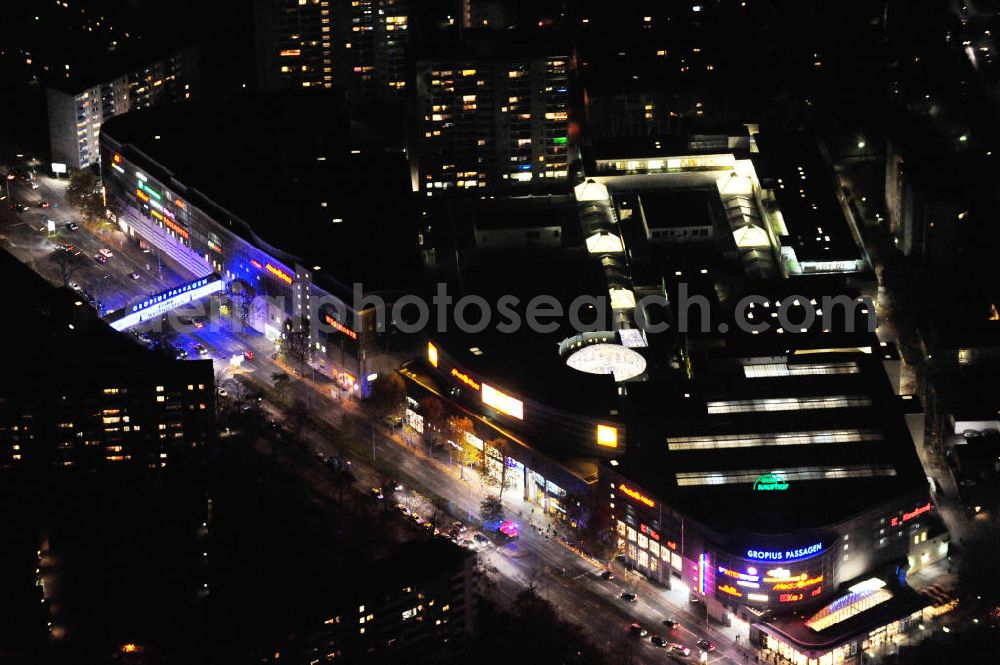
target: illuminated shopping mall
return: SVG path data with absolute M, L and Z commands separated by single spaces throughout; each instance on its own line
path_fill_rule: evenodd
M 475 446 L 499 435 L 512 444 L 506 463 L 516 471 L 513 493 L 554 513 L 565 512 L 565 503 L 591 491 L 609 504 L 621 558 L 642 575 L 665 588 L 686 588 L 707 615 L 727 624 L 744 623 L 748 639 L 777 661 L 839 663 L 923 621 L 935 602 L 907 587 L 906 578 L 946 558 L 949 540 L 913 444 L 923 442 L 923 406 L 913 396 L 899 393 L 899 354 L 871 328 L 870 265 L 810 148 L 787 136 L 765 139 L 749 134 L 691 139 L 686 145 L 611 146 L 602 154 L 581 155 L 585 171 L 573 196 L 540 196 L 455 204 L 440 212 L 458 232 L 454 271 L 463 291 L 495 303 L 500 294 L 514 294 L 521 304 L 540 294 L 551 294 L 568 309 L 582 297 L 601 298 L 580 318 L 611 323 L 582 333 L 562 319 L 546 332 L 488 330 L 429 334 L 423 355 L 403 369 L 411 384 L 408 424 L 423 431 L 420 400 L 432 393 L 476 420 Z M 683 303 L 701 297 L 695 316 L 711 325 L 678 333 Z M 742 311 L 748 327 L 738 331 L 735 316 L 748 293 L 760 298 Z M 846 307 L 839 321 L 818 311 L 827 301 Z M 674 323 L 664 332 L 648 333 L 636 321 Z M 811 225 L 823 231 L 815 241 L 790 230 Z M 665 296 L 669 307 L 644 306 L 655 295 Z M 802 326 L 774 325 L 785 312 Z M 796 197 L 783 192 L 794 177 Z M 803 321 L 810 304 L 817 317 Z

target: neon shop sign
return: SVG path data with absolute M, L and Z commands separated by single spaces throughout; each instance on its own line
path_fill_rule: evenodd
M 815 543 L 809 546 L 794 549 L 780 550 L 768 550 L 748 549 L 746 552 L 746 558 L 753 560 L 764 561 L 793 561 L 807 558 L 817 555 L 822 549 L 822 543 Z
M 753 491 L 784 491 L 788 489 L 789 483 L 783 478 L 775 474 L 763 474 L 756 479 L 753 485 Z
M 891 526 L 895 527 L 902 523 L 907 522 L 923 514 L 930 512 L 932 505 L 929 501 L 927 503 L 909 512 L 904 512 L 901 518 L 899 517 L 893 517 L 891 521 Z

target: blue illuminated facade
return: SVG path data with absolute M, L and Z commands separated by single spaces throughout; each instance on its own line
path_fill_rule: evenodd
M 216 290 L 223 290 L 228 283 L 238 279 L 258 297 L 247 324 L 273 341 L 281 336 L 288 320 L 309 316 L 312 298 L 332 299 L 338 306 L 331 308 L 347 314 L 347 320 L 341 322 L 352 330 L 355 326 L 354 313 L 346 301 L 347 295 L 339 297 L 314 284 L 312 272 L 293 256 L 264 242 L 248 224 L 206 198 L 204 194 L 182 184 L 168 169 L 128 146 L 119 144 L 105 132 L 101 132 L 103 179 L 107 196 L 122 202 L 118 224 L 125 233 L 155 246 L 193 274 L 216 273 L 222 278 Z M 317 369 L 328 374 L 345 388 L 366 396 L 369 390 L 366 358 L 375 335 L 373 317 L 360 316 L 360 329 L 346 333 L 341 330 L 316 330 L 312 340 L 313 361 Z M 175 296 L 162 294 L 137 306 L 135 314 Z M 200 278 L 175 290 L 205 288 L 208 284 L 192 287 Z

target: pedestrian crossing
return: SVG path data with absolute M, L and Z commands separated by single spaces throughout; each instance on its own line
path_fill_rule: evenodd
M 930 598 L 933 602 L 934 606 L 941 606 L 950 602 L 953 598 L 952 594 L 947 591 L 937 584 L 932 584 L 919 590 L 919 593 Z

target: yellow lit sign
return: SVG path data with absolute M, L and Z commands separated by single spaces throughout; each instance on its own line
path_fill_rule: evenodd
M 460 371 L 456 368 L 452 368 L 451 372 L 452 376 L 453 376 L 463 383 L 476 390 L 480 390 L 480 384 L 475 381 L 468 375 Z
M 597 443 L 601 446 L 616 448 L 618 444 L 617 435 L 617 428 L 599 424 L 597 426 Z
M 481 386 L 482 400 L 483 403 L 494 408 L 504 414 L 523 420 L 523 402 L 503 393 L 484 382 Z
M 279 268 L 276 267 L 269 263 L 264 268 L 270 273 L 288 284 L 292 284 L 293 281 L 291 276 Z
M 619 484 L 619 490 L 627 496 L 651 508 L 655 506 L 655 502 L 638 491 L 628 487 L 623 484 Z
M 718 590 L 729 595 L 736 597 L 742 597 L 743 594 L 733 586 L 727 584 L 718 587 Z
M 438 350 L 432 343 L 428 343 L 427 350 L 428 360 L 432 366 L 437 367 L 438 365 Z
M 823 575 L 811 578 L 800 579 L 793 581 L 785 581 L 774 584 L 773 589 L 775 591 L 782 591 L 807 588 L 819 584 L 824 580 Z

